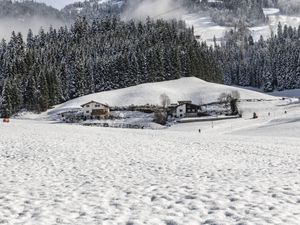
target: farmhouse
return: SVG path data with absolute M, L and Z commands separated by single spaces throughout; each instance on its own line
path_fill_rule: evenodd
M 175 104 L 170 105 L 168 114 L 173 117 L 181 118 L 188 117 L 198 117 L 201 112 L 201 107 L 198 105 L 193 104 L 192 101 L 178 101 L 178 104 L 175 105 Z
M 108 119 L 110 111 L 110 109 L 108 105 L 93 101 L 92 101 L 82 105 L 81 106 L 83 109 L 83 115 L 85 118 L 92 119 Z

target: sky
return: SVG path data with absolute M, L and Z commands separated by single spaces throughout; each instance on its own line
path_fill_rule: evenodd
M 42 2 L 52 6 L 59 9 L 63 8 L 65 5 L 76 2 L 80 1 L 84 1 L 82 0 L 37 0 L 38 2 Z

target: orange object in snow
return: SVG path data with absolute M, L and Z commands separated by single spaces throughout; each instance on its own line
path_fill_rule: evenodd
M 10 119 L 6 117 L 7 118 L 3 118 L 3 122 L 5 123 L 9 123 L 10 121 Z

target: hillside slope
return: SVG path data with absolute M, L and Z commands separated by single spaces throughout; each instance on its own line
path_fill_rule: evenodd
M 45 4 L 31 1 L 18 2 L 6 1 L 0 1 L 0 18 L 6 18 L 8 17 L 16 19 L 24 19 L 37 16 L 40 16 L 48 18 L 63 19 L 62 15 L 59 10 Z
M 3 39 L 9 40 L 13 31 L 17 32 L 21 32 L 23 36 L 26 36 L 29 29 L 32 29 L 36 35 L 42 26 L 46 30 L 51 26 L 57 28 L 64 25 L 68 24 L 65 17 L 59 10 L 47 5 L 43 3 L 33 2 L 28 1 L 22 2 L 0 1 L 0 39 L 5 38 Z
M 49 113 L 66 110 L 72 108 L 77 108 L 81 105 L 92 100 L 108 104 L 111 106 L 128 106 L 132 104 L 136 105 L 155 104 L 160 104 L 160 95 L 164 93 L 168 95 L 172 103 L 175 103 L 180 100 L 192 100 L 195 104 L 206 103 L 216 101 L 220 94 L 224 92 L 230 92 L 234 90 L 239 91 L 242 99 L 264 99 L 269 100 L 276 99 L 276 97 L 250 90 L 207 82 L 194 77 L 187 78 L 183 78 L 175 80 L 155 83 L 148 83 L 122 89 L 97 93 L 84 96 L 74 99 L 57 106 L 54 110 L 50 110 Z

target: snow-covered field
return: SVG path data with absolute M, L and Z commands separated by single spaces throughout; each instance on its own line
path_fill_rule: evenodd
M 211 17 L 207 16 L 202 16 L 196 13 L 193 13 L 189 14 L 183 15 L 182 19 L 186 22 L 187 25 L 191 27 L 193 26 L 195 35 L 200 36 L 200 41 L 205 41 L 209 44 L 214 45 L 213 40 L 215 36 L 217 40 L 223 39 L 225 32 L 230 30 L 232 28 L 224 26 L 221 26 L 217 24 L 212 21 Z M 220 43 L 219 41 L 217 42 Z
M 13 120 L 8 124 L 0 123 L 0 224 L 20 224 L 37 225 L 68 224 L 73 225 L 90 224 L 134 225 L 145 224 L 187 225 L 198 224 L 244 224 L 278 224 L 298 225 L 300 220 L 300 105 L 296 100 L 290 99 L 283 100 L 267 95 L 249 90 L 239 89 L 243 98 L 263 99 L 264 101 L 251 102 L 243 101 L 240 106 L 244 113 L 244 118 L 234 120 L 181 124 L 176 124 L 169 129 L 157 130 L 137 130 L 90 127 L 57 123 L 43 120 L 45 115 L 29 120 Z M 199 96 L 199 89 L 207 93 L 204 102 L 224 91 L 229 87 L 199 81 L 190 78 L 185 80 L 158 83 L 94 95 L 103 101 L 108 96 L 112 96 L 111 105 L 120 96 L 132 93 L 131 97 L 124 98 L 124 101 L 139 100 L 137 90 L 143 95 L 148 87 L 152 97 L 158 97 L 161 92 L 174 93 L 176 98 Z M 87 97 L 68 102 L 56 108 L 73 106 L 91 98 Z M 184 87 L 190 79 L 196 84 L 190 87 L 190 93 Z M 253 111 L 257 111 L 259 117 L 256 121 L 250 118 Z M 175 87 L 180 88 L 175 93 Z
M 9 124 L 0 124 L 0 191 L 0 224 L 6 224 L 141 224 L 259 224 L 299 224 L 300 218 L 300 137 L 269 136 L 267 132 L 260 132 L 258 136 L 252 134 L 254 127 L 250 128 L 249 133 L 243 128 L 241 133 L 237 132 L 238 127 L 248 122 L 245 118 L 232 122 L 215 123 L 215 128 L 207 128 L 202 134 L 198 133 L 199 124 L 178 125 L 171 129 L 157 131 L 116 129 L 57 124 L 48 122 L 21 120 L 14 120 Z M 284 128 L 288 130 L 294 128 L 294 123 L 286 123 Z M 298 120 L 295 131 L 299 135 L 300 124 Z M 234 128 L 227 129 L 230 125 Z
M 219 40 L 223 38 L 226 31 L 229 31 L 233 27 L 222 26 L 215 24 L 209 16 L 203 16 L 196 13 L 189 14 L 183 15 L 182 19 L 186 22 L 188 26 L 193 26 L 194 28 L 195 35 L 200 36 L 202 41 L 206 41 L 209 44 L 213 44 L 213 40 L 214 36 Z M 276 32 L 279 21 L 284 25 L 286 24 L 290 26 L 297 27 L 300 25 L 300 17 L 294 16 L 281 15 L 279 9 L 273 8 L 265 8 L 264 11 L 265 15 L 269 17 L 268 24 L 252 27 L 249 28 L 255 41 L 259 40 L 261 34 L 265 39 L 270 37 L 271 31 Z

